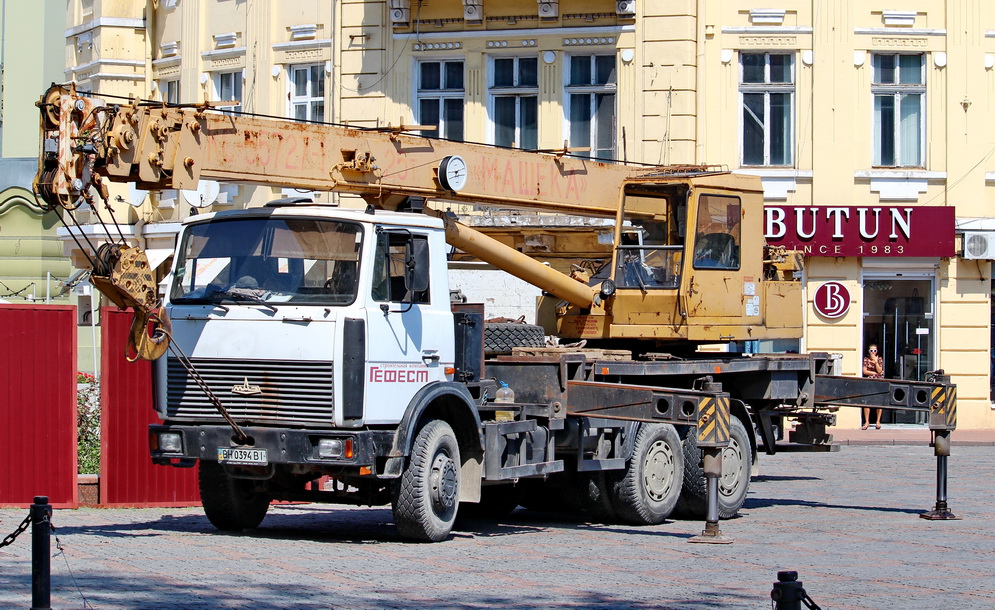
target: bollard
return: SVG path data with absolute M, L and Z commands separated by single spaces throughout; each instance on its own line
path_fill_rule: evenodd
M 32 609 L 51 609 L 51 583 L 50 548 L 51 526 L 50 518 L 52 511 L 48 496 L 36 496 L 30 508 L 30 513 L 32 525 Z
M 803 587 L 803 583 L 798 580 L 798 573 L 794 571 L 778 571 L 777 575 L 778 581 L 773 583 L 773 588 L 770 594 L 771 598 L 774 603 L 774 610 L 800 610 L 803 603 L 808 609 L 820 610 L 819 606 L 810 598 Z

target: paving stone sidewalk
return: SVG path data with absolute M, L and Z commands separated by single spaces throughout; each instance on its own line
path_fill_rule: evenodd
M 62 608 L 93 608 L 675 608 L 771 608 L 769 593 L 778 570 L 797 569 L 808 593 L 823 608 L 995 608 L 995 502 L 990 486 L 995 477 L 995 452 L 984 446 L 955 447 L 950 462 L 950 505 L 961 521 L 925 521 L 916 516 L 934 503 L 935 459 L 927 446 L 844 446 L 839 453 L 765 455 L 741 517 L 721 523 L 724 532 L 736 541 L 730 545 L 697 545 L 686 542 L 701 530 L 701 522 L 673 521 L 654 527 L 593 524 L 560 515 L 519 510 L 499 522 L 466 521 L 450 540 L 435 545 L 402 542 L 393 530 L 389 509 L 302 505 L 274 507 L 260 529 L 239 536 L 215 532 L 199 509 L 99 509 L 57 510 L 52 518 L 65 551 L 52 558 L 53 607 Z M 30 534 L 0 551 L 0 608 L 31 606 Z M 0 536 L 10 533 L 26 514 L 26 509 L 0 509 Z

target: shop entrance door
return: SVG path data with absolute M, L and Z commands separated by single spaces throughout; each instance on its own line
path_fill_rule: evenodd
M 869 344 L 877 344 L 884 362 L 885 377 L 890 378 L 923 381 L 926 373 L 935 369 L 935 328 L 933 279 L 929 277 L 908 277 L 895 274 L 883 275 L 864 275 L 863 341 L 862 354 L 866 355 Z M 926 413 L 900 410 L 882 412 L 882 423 L 926 425 Z

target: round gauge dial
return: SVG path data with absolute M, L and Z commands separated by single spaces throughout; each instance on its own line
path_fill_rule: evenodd
M 439 165 L 438 174 L 439 182 L 444 189 L 452 191 L 459 191 L 466 185 L 468 174 L 468 170 L 466 162 L 461 156 L 455 155 L 451 155 L 442 159 Z

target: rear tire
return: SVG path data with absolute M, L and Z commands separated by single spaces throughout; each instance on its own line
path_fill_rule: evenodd
M 673 425 L 642 423 L 636 435 L 632 453 L 624 471 L 612 472 L 611 496 L 618 518 L 624 522 L 639 525 L 654 525 L 662 523 L 673 512 L 681 493 L 684 470 L 684 452 L 679 436 Z
M 261 523 L 267 513 L 271 498 L 260 481 L 251 479 L 240 479 L 229 476 L 218 462 L 200 460 L 198 476 L 200 494 L 204 511 L 210 522 L 218 529 L 224 531 L 232 531 L 255 528 Z
M 437 542 L 449 537 L 455 519 L 459 503 L 459 480 L 461 463 L 458 444 L 450 424 L 440 420 L 431 420 L 416 435 L 407 467 L 394 485 L 392 503 L 395 525 L 402 536 L 416 541 Z
M 743 506 L 749 489 L 752 460 L 752 449 L 747 431 L 740 419 L 733 416 L 730 423 L 730 443 L 722 452 L 722 475 L 719 479 L 719 518 L 726 519 L 734 517 Z M 684 475 L 683 488 L 675 511 L 683 517 L 698 519 L 705 519 L 707 514 L 707 503 L 705 475 L 701 463 L 701 453 L 697 446 L 695 433 L 693 429 L 683 441 L 684 461 Z

